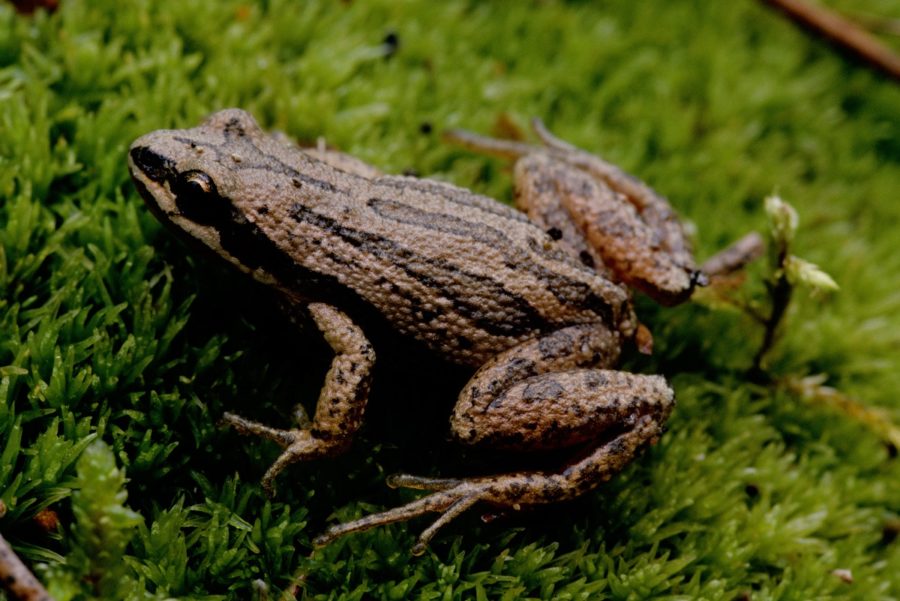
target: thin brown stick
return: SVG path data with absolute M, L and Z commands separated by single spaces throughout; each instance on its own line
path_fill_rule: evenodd
M 755 378 L 765 380 L 764 359 L 775 343 L 783 319 L 790 304 L 793 291 L 793 287 L 789 281 L 784 267 L 788 256 L 786 242 L 778 252 L 776 277 L 774 281 L 767 284 L 771 298 L 771 310 L 764 322 L 765 329 L 763 341 L 754 358 L 750 374 Z
M 0 535 L 0 584 L 12 600 L 17 601 L 54 601 L 41 584 L 18 557 L 4 538 Z M 6 511 L 6 507 L 0 500 L 0 518 Z
M 833 43 L 851 52 L 873 67 L 900 81 L 900 57 L 889 48 L 858 25 L 828 9 L 803 0 L 760 0 L 782 11 L 798 24 L 823 36 Z

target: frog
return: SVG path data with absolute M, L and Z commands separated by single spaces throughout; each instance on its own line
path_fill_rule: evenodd
M 461 444 L 492 451 L 536 453 L 571 450 L 577 457 L 554 470 L 514 470 L 486 476 L 440 478 L 398 473 L 387 478 L 388 486 L 422 490 L 426 494 L 407 504 L 330 527 L 313 542 L 319 547 L 347 534 L 432 513 L 438 517 L 419 535 L 411 552 L 421 554 L 440 529 L 478 503 L 504 512 L 569 500 L 590 491 L 620 472 L 642 449 L 658 441 L 675 404 L 675 394 L 664 377 L 616 370 L 623 348 L 633 344 L 648 353 L 652 337 L 635 315 L 632 286 L 667 306 L 686 300 L 705 279 L 693 258 L 686 232 L 666 199 L 619 168 L 554 137 L 540 122 L 534 122 L 541 144 L 488 138 L 462 131 L 449 131 L 447 137 L 469 148 L 514 159 L 516 207 L 439 180 L 387 174 L 356 158 L 325 147 L 303 148 L 282 136 L 265 132 L 247 111 L 225 108 L 193 128 L 156 130 L 135 140 L 128 151 L 128 163 L 133 182 L 152 213 L 179 236 L 276 292 L 289 312 L 309 315 L 334 353 L 312 417 L 300 408 L 293 427 L 277 428 L 227 412 L 221 421 L 238 432 L 273 442 L 284 449 L 262 478 L 262 487 L 272 495 L 276 477 L 290 464 L 345 452 L 363 423 L 377 353 L 365 330 L 373 323 L 415 343 L 441 360 L 470 369 L 471 377 L 459 392 L 450 420 L 451 435 Z

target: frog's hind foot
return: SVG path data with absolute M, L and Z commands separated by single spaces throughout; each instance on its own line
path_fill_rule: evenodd
M 479 502 L 485 502 L 497 508 L 518 511 L 524 506 L 556 502 L 573 498 L 607 480 L 624 467 L 641 445 L 654 442 L 660 434 L 660 425 L 650 416 L 644 416 L 631 429 L 615 436 L 594 448 L 588 455 L 557 473 L 531 472 L 517 472 L 477 478 L 457 479 L 428 478 L 402 474 L 391 476 L 388 480 L 388 486 L 433 491 L 429 494 L 403 506 L 331 527 L 313 541 L 316 546 L 325 546 L 341 536 L 370 529 L 377 526 L 408 520 L 432 512 L 441 514 L 419 537 L 412 549 L 414 555 L 421 555 L 429 542 L 442 527 Z
M 442 527 L 489 495 L 491 489 L 486 483 L 478 481 L 448 480 L 422 478 L 406 475 L 398 475 L 389 479 L 389 486 L 399 481 L 405 487 L 437 491 L 400 507 L 383 512 L 366 516 L 360 519 L 330 527 L 313 541 L 315 546 L 320 547 L 327 545 L 341 536 L 370 529 L 378 526 L 408 520 L 432 512 L 437 512 L 441 514 L 432 524 L 421 533 L 412 549 L 414 556 L 423 554 L 429 542 Z

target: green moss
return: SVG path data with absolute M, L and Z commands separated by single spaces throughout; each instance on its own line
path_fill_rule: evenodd
M 628 368 L 669 375 L 679 398 L 667 436 L 618 478 L 575 503 L 481 524 L 476 514 L 459 519 L 417 560 L 407 553 L 421 522 L 383 528 L 346 538 L 311 556 L 310 541 L 326 524 L 411 499 L 407 492 L 384 490 L 384 474 L 397 471 L 467 474 L 472 457 L 446 458 L 456 448 L 425 442 L 442 436 L 453 386 L 410 388 L 398 408 L 373 398 L 372 421 L 348 456 L 289 469 L 274 501 L 265 500 L 257 482 L 277 449 L 215 427 L 225 409 L 285 424 L 293 402 L 312 403 L 328 358 L 316 334 L 294 335 L 267 295 L 187 252 L 147 213 L 128 179 L 124 153 L 135 136 L 160 127 L 192 125 L 214 109 L 241 105 L 268 126 L 309 142 L 319 137 L 388 171 L 414 170 L 508 200 L 511 187 L 507 165 L 441 144 L 440 129 L 457 126 L 490 133 L 502 119 L 524 127 L 538 115 L 560 136 L 620 164 L 662 191 L 697 229 L 698 256 L 705 257 L 751 229 L 766 227 L 762 199 L 776 189 L 801 215 L 794 251 L 834 276 L 841 291 L 826 298 L 796 297 L 783 338 L 767 359 L 776 376 L 827 374 L 827 383 L 900 419 L 899 204 L 895 202 L 900 168 L 900 89 L 749 0 L 713 3 L 620 0 L 604 3 L 329 2 L 162 0 L 153 3 L 64 0 L 58 14 L 22 18 L 0 4 L 0 496 L 10 509 L 0 528 L 26 558 L 52 573 L 118 573 L 134 588 L 104 598 L 247 599 L 259 579 L 273 600 L 295 585 L 309 599 L 579 599 L 892 598 L 900 594 L 900 544 L 895 540 L 900 503 L 900 464 L 870 430 L 834 411 L 806 404 L 784 391 L 749 384 L 746 377 L 762 330 L 743 315 L 692 305 L 666 311 L 640 301 L 641 318 L 653 329 L 657 350 L 651 359 L 630 358 Z M 137 513 L 116 525 L 116 554 L 105 555 L 82 534 L 91 523 L 74 494 L 89 495 L 91 474 L 116 474 L 108 490 L 93 486 L 100 506 Z M 97 438 L 113 452 L 76 471 L 76 461 Z M 72 599 L 101 594 L 93 579 L 71 578 Z M 32 519 L 48 507 L 62 526 L 46 533 Z M 858 10 L 886 14 L 886 1 L 868 0 Z M 853 571 L 852 585 L 830 574 L 840 568 Z M 400 42 L 394 53 L 383 41 L 392 31 Z M 391 374 L 405 380 L 402 356 Z

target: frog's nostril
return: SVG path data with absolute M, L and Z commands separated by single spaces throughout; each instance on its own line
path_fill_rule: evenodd
M 136 146 L 131 148 L 130 155 L 133 165 L 154 182 L 163 183 L 174 172 L 174 162 L 167 158 L 155 152 L 146 146 Z

